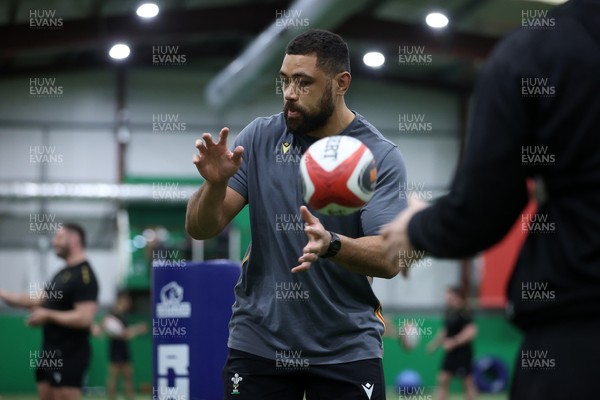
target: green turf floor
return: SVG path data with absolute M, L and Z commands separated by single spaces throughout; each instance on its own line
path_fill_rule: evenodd
M 36 394 L 26 395 L 15 395 L 5 394 L 0 396 L 0 400 L 37 400 Z M 489 395 L 483 394 L 478 397 L 478 400 L 505 400 L 508 398 L 506 394 Z M 387 396 L 387 400 L 398 400 L 398 395 L 393 390 L 389 390 Z M 106 397 L 100 396 L 83 396 L 82 399 L 89 400 L 106 400 Z M 151 400 L 151 395 L 139 395 L 136 396 L 135 400 Z M 450 400 L 460 400 L 464 399 L 464 395 L 455 395 L 450 396 Z M 422 396 L 420 399 L 417 395 L 414 400 L 434 400 L 436 399 L 433 397 Z M 118 399 L 125 399 L 121 395 Z
M 392 390 L 388 390 L 387 395 L 387 400 L 435 400 L 435 395 L 409 396 L 400 398 L 397 393 Z M 476 398 L 479 400 L 507 400 L 509 395 L 505 394 L 481 394 Z M 465 399 L 465 396 L 461 394 L 453 394 L 450 396 L 450 400 L 461 400 Z

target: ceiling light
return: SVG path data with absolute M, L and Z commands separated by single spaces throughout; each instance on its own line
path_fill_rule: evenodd
M 159 8 L 156 4 L 152 3 L 146 3 L 139 6 L 136 11 L 137 15 L 143 18 L 152 18 L 159 14 Z
M 385 62 L 385 58 L 383 54 L 379 52 L 370 52 L 365 54 L 363 58 L 363 62 L 368 66 L 373 68 L 377 68 L 382 66 Z
M 553 5 L 557 5 L 565 3 L 568 0 L 527 0 L 525 1 L 538 2 L 545 3 Z
M 443 28 L 447 26 L 449 21 L 448 19 L 444 14 L 436 12 L 434 12 L 427 15 L 426 20 L 427 25 L 428 25 L 433 28 Z
M 116 44 L 114 45 L 113 45 L 109 52 L 109 56 L 114 59 L 118 59 L 118 60 L 127 58 L 130 54 L 130 47 L 125 44 Z

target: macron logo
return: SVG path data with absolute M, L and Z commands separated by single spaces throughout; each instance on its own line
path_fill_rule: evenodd
M 374 388 L 374 384 L 368 383 L 361 385 L 367 396 L 369 400 L 371 399 L 372 393 Z

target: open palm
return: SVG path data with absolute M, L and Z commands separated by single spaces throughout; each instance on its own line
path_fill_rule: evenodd
M 194 155 L 193 162 L 201 175 L 207 181 L 211 183 L 226 183 L 230 177 L 234 175 L 240 167 L 242 160 L 243 147 L 237 146 L 233 152 L 228 149 L 227 144 L 227 140 L 229 128 L 224 127 L 220 132 L 218 143 L 214 143 L 210 133 L 204 133 L 201 140 L 197 140 L 195 145 L 199 152 L 199 154 Z

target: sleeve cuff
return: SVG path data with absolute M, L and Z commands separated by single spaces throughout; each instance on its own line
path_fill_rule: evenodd
M 232 177 L 228 182 L 227 186 L 232 189 L 234 190 L 242 196 L 246 201 L 247 202 L 248 200 L 247 193 L 244 186 L 240 184 L 235 180 Z
M 422 234 L 423 219 L 426 213 L 430 211 L 429 207 L 428 209 L 422 210 L 413 215 L 413 216 L 409 222 L 407 229 L 408 236 L 413 247 L 417 250 L 423 250 L 427 251 L 425 244 L 425 239 Z

